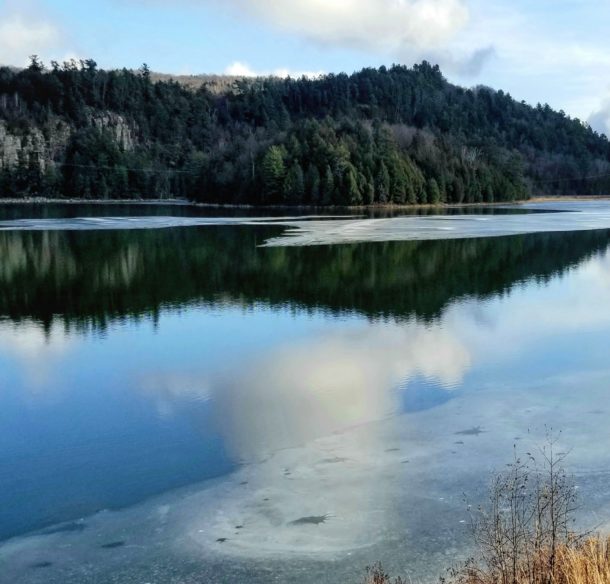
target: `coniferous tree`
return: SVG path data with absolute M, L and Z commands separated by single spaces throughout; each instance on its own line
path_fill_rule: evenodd
M 286 176 L 286 170 L 285 159 L 286 153 L 284 148 L 280 146 L 274 145 L 267 150 L 262 160 L 261 167 L 263 191 L 263 200 L 266 202 L 277 202 L 282 198 Z
M 389 199 L 390 191 L 390 177 L 389 172 L 387 167 L 382 160 L 379 165 L 379 168 L 376 181 L 376 187 L 377 201 L 383 204 L 388 203 Z
M 91 59 L 52 64 L 48 70 L 36 56 L 28 67 L 20 72 L 0 66 L 0 126 L 21 145 L 18 160 L 0 160 L 0 196 L 38 195 L 132 197 L 186 196 L 200 201 L 226 203 L 352 204 L 356 201 L 407 204 L 430 201 L 481 202 L 521 199 L 533 191 L 552 194 L 602 194 L 610 191 L 610 142 L 582 123 L 544 105 L 533 108 L 516 101 L 506 93 L 485 88 L 465 89 L 448 84 L 437 66 L 424 62 L 411 68 L 400 66 L 363 70 L 352 75 L 331 75 L 314 80 L 245 79 L 213 92 L 206 86 L 190 90 L 173 81 L 157 81 L 146 65 L 138 71 L 103 71 Z
M 361 205 L 363 201 L 361 192 L 359 187 L 355 168 L 350 164 L 347 168 L 344 177 L 344 186 L 348 205 L 354 206 Z
M 305 202 L 316 205 L 320 203 L 320 196 L 321 182 L 319 170 L 314 164 L 309 164 L 305 178 Z
M 322 181 L 321 201 L 323 205 L 329 205 L 334 204 L 335 200 L 335 182 L 333 173 L 329 165 L 327 165 L 325 171 L 323 182 Z
M 427 181 L 426 189 L 427 195 L 427 203 L 434 205 L 440 204 L 441 200 L 441 195 L 439 187 L 437 182 L 435 178 L 432 178 Z
M 303 170 L 298 162 L 294 162 L 291 166 L 287 173 L 283 187 L 284 201 L 291 204 L 302 204 L 304 200 L 305 188 Z

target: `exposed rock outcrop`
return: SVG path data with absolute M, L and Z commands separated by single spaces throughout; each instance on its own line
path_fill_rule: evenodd
M 59 118 L 53 118 L 42 127 L 30 126 L 26 128 L 16 127 L 11 127 L 7 122 L 0 119 L 0 169 L 16 167 L 20 160 L 28 162 L 37 161 L 43 170 L 62 160 L 73 134 L 78 129 Z M 113 112 L 92 110 L 87 119 L 88 125 L 109 133 L 119 146 L 124 150 L 128 151 L 134 149 L 136 142 L 136 132 L 134 126 L 127 121 L 124 117 Z
M 133 126 L 122 116 L 113 112 L 105 111 L 93 111 L 89 118 L 89 123 L 100 130 L 104 130 L 109 132 L 120 147 L 124 150 L 128 151 L 133 149 L 135 144 L 135 134 Z
M 16 135 L 9 131 L 7 125 L 4 121 L 0 120 L 0 169 L 7 167 L 11 167 L 17 164 L 19 157 L 19 155 L 23 148 L 23 143 L 24 137 Z

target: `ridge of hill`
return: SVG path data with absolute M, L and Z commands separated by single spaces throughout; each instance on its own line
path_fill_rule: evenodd
M 63 196 L 91 198 L 161 198 L 171 196 L 216 203 L 337 205 L 495 202 L 521 199 L 531 195 L 604 195 L 610 193 L 610 141 L 583 123 L 545 105 L 532 106 L 514 99 L 507 93 L 481 86 L 468 89 L 448 83 L 438 67 L 425 61 L 410 68 L 399 65 L 312 78 L 245 78 L 221 76 L 169 76 L 142 70 L 100 70 L 93 60 L 52 65 L 48 70 L 35 57 L 27 69 L 0 68 L 0 197 Z

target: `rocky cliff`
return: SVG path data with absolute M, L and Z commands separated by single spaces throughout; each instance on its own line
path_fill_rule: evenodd
M 39 164 L 42 170 L 62 163 L 67 149 L 75 132 L 82 128 L 67 123 L 59 118 L 50 118 L 43 126 L 27 125 L 11 125 L 0 119 L 0 169 L 13 168 L 21 162 L 29 164 L 33 162 Z M 98 129 L 101 133 L 107 133 L 120 148 L 125 151 L 132 151 L 137 141 L 137 133 L 134 124 L 129 122 L 121 115 L 111 112 L 91 110 L 86 114 L 85 127 Z

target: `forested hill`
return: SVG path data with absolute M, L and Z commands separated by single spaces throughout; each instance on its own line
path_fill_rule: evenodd
M 189 87 L 170 80 L 153 81 L 146 65 L 139 71 L 100 71 L 93 60 L 52 65 L 48 70 L 35 57 L 27 70 L 0 69 L 0 197 L 53 196 L 116 198 L 184 196 L 205 202 L 224 203 L 346 205 L 381 203 L 451 203 L 515 200 L 534 194 L 610 194 L 610 142 L 581 122 L 545 106 L 532 107 L 503 92 L 483 87 L 465 89 L 448 83 L 437 66 L 424 62 L 411 68 L 397 66 L 309 79 L 275 79 L 235 80 L 225 88 Z

